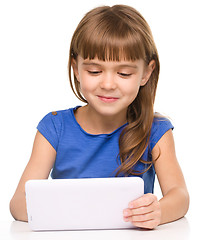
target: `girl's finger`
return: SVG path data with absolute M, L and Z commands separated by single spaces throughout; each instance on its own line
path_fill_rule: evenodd
M 136 227 L 149 229 L 153 229 L 159 225 L 159 221 L 157 219 L 154 219 L 146 221 L 138 222 L 140 221 L 132 222 L 132 224 Z
M 157 213 L 155 212 L 151 212 L 146 214 L 140 215 L 135 215 L 130 217 L 131 221 L 134 222 L 143 222 L 152 220 L 158 218 Z
M 150 206 L 146 207 L 143 207 L 135 209 L 132 209 L 128 208 L 123 210 L 123 216 L 128 217 L 134 216 L 137 215 L 142 215 L 147 214 L 153 211 L 153 208 Z
M 150 193 L 146 194 L 139 198 L 129 203 L 129 208 L 135 209 L 138 208 L 150 205 L 151 204 L 155 201 L 157 201 L 157 197 L 154 195 Z

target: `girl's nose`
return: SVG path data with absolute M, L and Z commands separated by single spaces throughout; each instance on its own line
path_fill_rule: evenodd
M 100 86 L 102 89 L 111 90 L 115 89 L 116 87 L 115 77 L 111 74 L 108 74 L 104 75 L 100 83 Z

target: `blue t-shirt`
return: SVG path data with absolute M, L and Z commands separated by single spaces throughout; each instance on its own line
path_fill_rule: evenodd
M 45 116 L 39 123 L 37 127 L 38 131 L 46 138 L 56 151 L 56 159 L 52 170 L 51 177 L 55 179 L 76 178 L 96 178 L 115 177 L 116 171 L 120 163 L 117 157 L 119 152 L 119 146 L 118 142 L 120 134 L 126 124 L 120 127 L 110 134 L 100 134 L 96 135 L 85 132 L 78 123 L 74 115 L 74 111 L 78 108 L 77 107 L 59 111 L 54 114 L 50 113 Z M 146 161 L 151 161 L 151 151 L 159 140 L 169 129 L 173 129 L 173 127 L 169 120 L 162 118 L 162 120 L 154 120 L 152 127 L 149 145 L 143 155 L 142 159 Z M 153 193 L 154 187 L 155 173 L 154 166 L 150 166 L 152 167 L 146 172 L 139 176 L 144 180 L 144 193 Z M 134 169 L 142 172 L 148 167 L 144 164 L 140 163 Z

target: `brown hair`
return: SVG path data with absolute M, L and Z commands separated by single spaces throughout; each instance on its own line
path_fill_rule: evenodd
M 145 171 L 147 171 L 151 166 L 153 162 L 144 162 L 141 158 L 146 148 L 147 148 L 152 124 L 154 116 L 153 106 L 155 98 L 160 66 L 157 50 L 149 26 L 141 14 L 131 7 L 123 5 L 115 5 L 111 7 L 105 6 L 96 8 L 87 13 L 76 28 L 71 41 L 69 61 L 69 76 L 71 87 L 76 96 L 82 101 L 88 103 L 82 95 L 80 91 L 80 86 L 75 76 L 74 77 L 74 85 L 72 79 L 72 70 L 71 63 L 73 58 L 77 59 L 78 54 L 85 59 L 94 59 L 96 56 L 99 60 L 108 61 L 133 60 L 143 59 L 147 65 L 153 60 L 155 61 L 155 67 L 148 82 L 143 86 L 141 86 L 138 94 L 135 100 L 129 105 L 127 113 L 127 119 L 129 124 L 123 129 L 119 139 L 119 155 L 121 164 L 117 170 L 117 176 L 121 173 L 126 175 L 133 174 L 137 175 L 142 173 L 134 170 L 134 167 L 139 161 L 150 165 Z

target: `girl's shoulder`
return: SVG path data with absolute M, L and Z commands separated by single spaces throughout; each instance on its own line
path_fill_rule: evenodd
M 152 127 L 151 131 L 153 132 L 162 131 L 162 129 L 166 129 L 167 128 L 171 129 L 171 128 L 173 129 L 174 127 L 171 122 L 170 119 L 158 113 L 157 112 L 154 116 Z
M 150 146 L 151 152 L 152 150 L 156 144 L 161 138 L 165 133 L 171 129 L 173 130 L 174 128 L 173 124 L 171 122 L 168 118 L 161 115 L 157 113 L 158 114 L 155 114 L 151 130 L 150 139 Z
M 76 107 L 63 110 L 53 111 L 48 113 L 43 117 L 39 123 L 39 124 L 42 123 L 49 125 L 53 123 L 54 124 L 62 124 L 62 122 L 67 121 L 68 121 L 68 119 L 72 118 L 75 110 L 79 107 L 78 106 Z
M 44 116 L 38 124 L 37 126 L 37 130 L 49 141 L 56 151 L 57 149 L 58 143 L 61 135 L 66 125 L 69 128 L 73 123 L 73 119 L 74 111 L 77 107 L 73 108 L 71 108 L 64 110 L 54 111 L 50 112 Z

